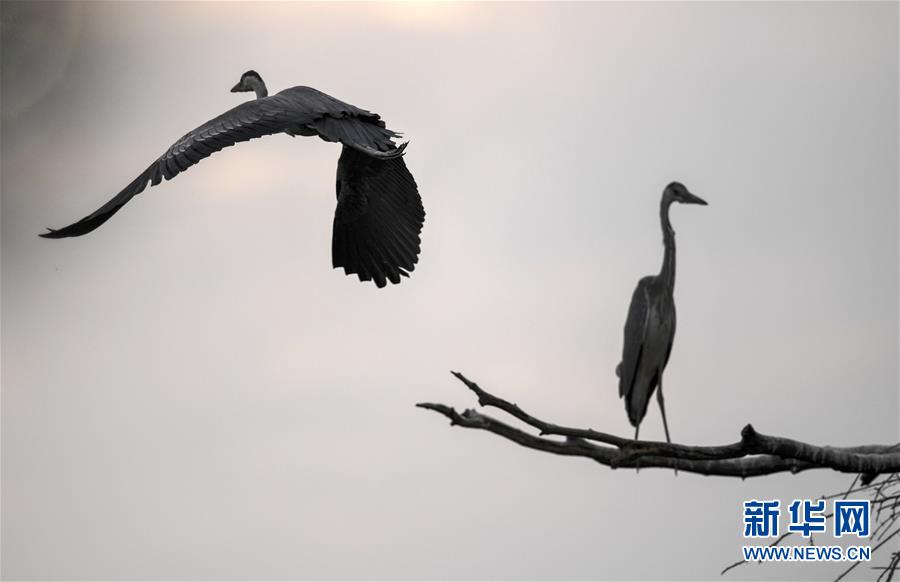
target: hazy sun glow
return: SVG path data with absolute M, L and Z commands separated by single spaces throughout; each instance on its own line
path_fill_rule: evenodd
M 405 2 L 389 2 L 379 3 L 382 13 L 393 21 L 419 26 L 450 25 L 460 22 L 464 18 L 467 8 L 466 3 L 456 2 L 428 1 L 407 1 Z

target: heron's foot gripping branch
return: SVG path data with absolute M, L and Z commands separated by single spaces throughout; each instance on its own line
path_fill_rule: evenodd
M 869 445 L 850 447 L 817 446 L 785 438 L 765 435 L 758 432 L 749 424 L 742 429 L 740 442 L 718 446 L 692 446 L 673 443 L 634 440 L 590 429 L 574 428 L 546 422 L 531 415 L 515 404 L 488 392 L 458 372 L 452 374 L 476 394 L 480 406 L 497 408 L 536 430 L 537 434 L 515 427 L 474 409 L 466 409 L 461 413 L 448 405 L 433 403 L 418 403 L 418 407 L 437 412 L 450 419 L 452 425 L 491 432 L 528 448 L 555 454 L 588 458 L 612 468 L 664 468 L 702 474 L 743 478 L 785 472 L 795 473 L 812 469 L 829 469 L 841 472 L 879 474 L 900 472 L 900 450 L 894 445 Z

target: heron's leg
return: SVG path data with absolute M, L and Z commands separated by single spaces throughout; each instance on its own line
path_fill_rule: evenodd
M 635 469 L 636 473 L 639 473 L 640 469 L 640 457 L 637 457 L 637 458 L 635 462 Z M 635 433 L 634 440 L 637 441 L 638 439 L 638 435 L 640 426 L 640 422 L 635 428 Z
M 662 381 L 662 372 L 660 372 L 659 377 L 657 391 L 657 397 L 658 403 L 660 407 L 666 438 L 668 443 L 671 443 L 667 422 L 664 404 L 663 388 Z

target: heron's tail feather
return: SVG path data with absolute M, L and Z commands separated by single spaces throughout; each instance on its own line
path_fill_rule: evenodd
M 641 378 L 637 378 L 634 384 L 624 397 L 625 408 L 631 425 L 636 427 L 641 423 L 645 416 L 652 396 L 657 386 L 657 381 L 655 377 L 648 383 Z

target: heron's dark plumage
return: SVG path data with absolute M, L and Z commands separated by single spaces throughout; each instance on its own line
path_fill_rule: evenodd
M 420 247 L 420 234 L 425 215 L 415 182 L 402 157 L 379 159 L 350 148 L 344 148 L 338 164 L 337 181 L 337 207 L 334 220 L 332 246 L 333 267 L 343 267 L 347 274 L 357 274 L 361 281 L 374 280 L 377 286 L 383 287 L 387 280 L 396 283 L 414 269 Z
M 393 140 L 400 135 L 388 129 L 378 115 L 346 103 L 313 88 L 299 86 L 240 104 L 181 137 L 142 173 L 112 199 L 91 214 L 68 226 L 42 234 L 45 238 L 63 238 L 83 235 L 96 229 L 149 184 L 157 186 L 163 179 L 170 180 L 212 154 L 237 143 L 276 133 L 295 135 L 317 135 L 325 141 L 342 143 L 344 147 L 338 166 L 339 186 L 333 245 L 333 264 L 366 280 L 373 280 L 381 287 L 388 280 L 399 283 L 399 276 L 413 269 L 419 252 L 419 236 L 424 220 L 424 213 L 417 187 L 402 158 L 406 144 L 396 145 Z M 260 77 L 254 70 L 243 74 Z
M 670 355 L 675 333 L 676 319 L 675 305 L 671 290 L 659 276 L 648 276 L 641 279 L 633 295 L 625 326 L 623 355 L 620 374 L 619 396 L 624 398 L 626 411 L 632 426 L 638 427 L 646 414 L 649 402 L 657 387 Z
M 707 205 L 705 201 L 691 193 L 680 183 L 672 182 L 665 188 L 660 205 L 660 216 L 665 250 L 662 267 L 659 274 L 642 278 L 634 291 L 625 325 L 622 359 L 616 370 L 619 380 L 619 396 L 623 398 L 630 423 L 636 428 L 636 439 L 650 400 L 655 392 L 660 406 L 667 440 L 669 435 L 662 392 L 662 378 L 672 350 L 676 325 L 676 312 L 673 293 L 675 277 L 675 241 L 669 218 L 669 209 L 673 202 Z
M 625 324 L 623 357 L 618 372 L 620 379 L 619 393 L 620 397 L 626 397 L 626 408 L 628 408 L 628 397 L 634 386 L 634 381 L 640 360 L 645 333 L 647 316 L 649 312 L 649 288 L 653 277 L 646 277 L 640 280 L 633 294 Z M 629 418 L 633 416 L 629 412 Z

